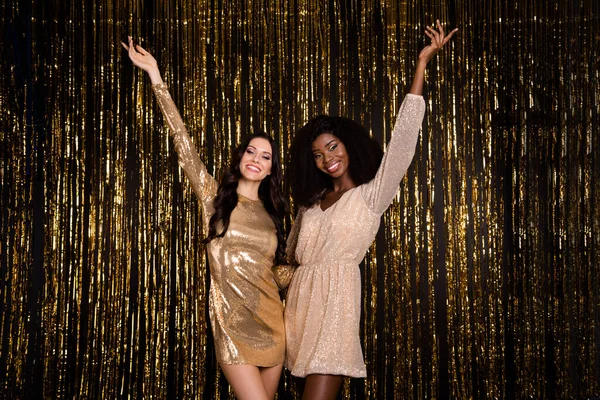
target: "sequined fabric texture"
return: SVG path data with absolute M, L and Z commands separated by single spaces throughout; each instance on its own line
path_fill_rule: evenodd
M 319 204 L 302 211 L 301 220 L 297 220 L 288 242 L 289 251 L 293 252 L 299 265 L 292 279 L 287 296 L 285 318 L 287 342 L 286 367 L 296 376 L 303 377 L 310 374 L 327 374 L 357 377 L 366 377 L 366 371 L 360 341 L 359 332 L 361 309 L 361 282 L 359 264 L 373 240 L 379 227 L 381 214 L 385 211 L 397 193 L 399 184 L 413 158 L 425 107 L 423 97 L 409 94 L 405 99 L 400 109 L 391 139 L 377 174 L 372 181 L 347 191 L 336 203 L 323 211 Z
M 222 364 L 250 364 L 260 366 L 271 366 L 283 363 L 285 348 L 285 335 L 283 321 L 283 307 L 275 280 L 272 266 L 277 246 L 276 228 L 260 200 L 251 200 L 239 194 L 237 206 L 231 214 L 229 227 L 224 237 L 212 240 L 207 246 L 211 276 L 209 300 L 209 311 L 218 361 Z M 206 169 L 193 144 L 165 84 L 153 85 L 153 89 L 164 116 L 171 130 L 180 164 L 202 204 L 204 230 L 206 235 L 209 220 L 214 210 L 213 201 L 219 185 Z

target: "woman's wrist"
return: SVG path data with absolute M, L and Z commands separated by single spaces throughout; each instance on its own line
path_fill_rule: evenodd
M 416 66 L 416 70 L 420 70 L 425 71 L 426 68 L 429 61 L 428 59 L 420 58 L 418 58 L 417 61 Z
M 159 71 L 158 68 L 157 68 L 147 72 L 150 78 L 152 84 L 154 85 L 158 84 L 162 84 L 163 82 Z

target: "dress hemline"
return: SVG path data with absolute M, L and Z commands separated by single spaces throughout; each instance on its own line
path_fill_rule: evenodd
M 356 372 L 358 371 L 351 372 L 344 370 L 336 370 L 326 369 L 318 370 L 320 369 L 311 370 L 310 372 L 306 372 L 302 374 L 294 371 L 286 367 L 287 370 L 295 377 L 301 378 L 305 378 L 309 375 L 313 375 L 317 374 L 324 375 L 335 375 L 353 378 L 366 378 L 367 376 L 366 371 L 362 372 Z

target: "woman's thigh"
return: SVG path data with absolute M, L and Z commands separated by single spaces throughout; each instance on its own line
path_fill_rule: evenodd
M 329 375 L 313 374 L 307 376 L 304 383 L 304 387 L 302 399 L 321 400 L 332 400 L 336 398 L 343 381 L 343 376 L 339 375 Z
M 274 398 L 279 384 L 282 368 L 282 364 L 271 367 L 263 367 L 259 369 L 264 386 L 267 393 L 270 399 Z
M 233 365 L 221 365 L 221 369 L 222 369 L 228 382 L 233 389 L 237 399 L 242 400 L 251 400 L 255 399 L 262 400 L 268 400 L 273 399 L 269 395 L 266 389 L 259 369 L 257 366 L 244 364 L 245 365 Z

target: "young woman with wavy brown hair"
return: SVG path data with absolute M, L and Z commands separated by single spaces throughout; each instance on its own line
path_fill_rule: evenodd
M 209 299 L 209 314 L 214 337 L 217 360 L 238 399 L 273 399 L 279 382 L 285 351 L 285 332 L 283 320 L 283 307 L 279 294 L 280 277 L 276 271 L 287 271 L 282 266 L 285 262 L 285 247 L 283 219 L 288 211 L 287 202 L 282 193 L 282 173 L 276 144 L 268 135 L 261 133 L 248 137 L 234 150 L 229 167 L 219 185 L 208 172 L 194 147 L 178 112 L 160 75 L 156 61 L 153 56 L 129 38 L 128 44 L 122 43 L 134 65 L 148 72 L 154 93 L 169 127 L 181 165 L 202 205 L 203 226 L 208 227 L 205 240 L 211 275 Z

